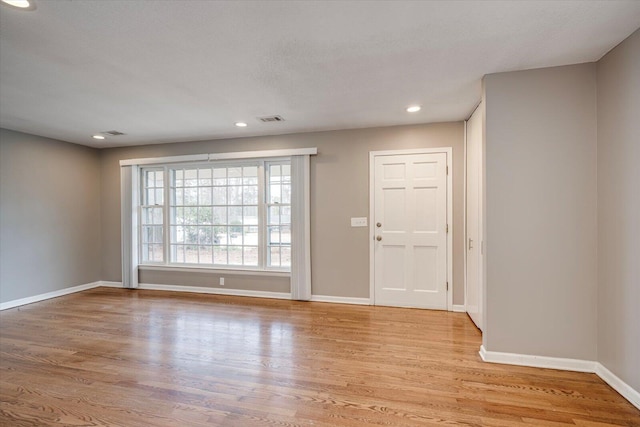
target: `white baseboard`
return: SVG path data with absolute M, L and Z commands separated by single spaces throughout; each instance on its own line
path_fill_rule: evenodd
M 614 374 L 601 363 L 597 363 L 596 366 L 595 373 L 609 385 L 637 408 L 640 409 L 640 392 L 634 389 L 628 384 Z
M 482 344 L 479 352 L 481 359 L 486 362 L 524 366 L 572 371 L 594 373 L 636 407 L 640 410 L 640 393 L 610 371 L 605 366 L 598 362 L 576 359 L 560 358 L 510 353 L 487 351 Z
M 160 284 L 152 284 L 140 283 L 137 289 L 146 290 L 153 290 L 197 293 L 212 294 L 238 296 L 265 298 L 286 299 L 291 299 L 291 294 L 287 293 L 263 291 L 246 290 L 229 288 L 213 288 L 190 286 L 184 286 Z
M 98 285 L 104 287 L 119 288 L 123 288 L 122 282 L 106 281 L 99 281 L 100 285 Z
M 453 306 L 452 304 L 452 310 L 450 311 L 457 312 L 466 312 L 466 306 L 464 305 L 458 305 L 454 304 Z
M 318 295 L 312 295 L 310 301 L 315 302 L 338 303 L 344 304 L 365 305 L 371 305 L 370 298 L 345 297 L 332 296 Z
M 573 371 L 594 373 L 596 362 L 577 359 L 560 358 L 500 352 L 487 351 L 483 345 L 480 347 L 480 357 L 486 362 L 525 366 Z
M 0 304 L 0 311 L 20 306 L 54 298 L 90 289 L 101 286 L 101 281 L 66 288 L 42 294 L 1 303 Z

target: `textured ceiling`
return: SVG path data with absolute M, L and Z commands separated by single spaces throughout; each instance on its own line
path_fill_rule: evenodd
M 0 7 L 0 123 L 1 127 L 97 147 L 101 147 L 365 127 L 464 120 L 480 99 L 482 75 L 489 73 L 596 61 L 640 26 L 640 1 L 392 1 L 293 2 L 270 1 L 132 1 L 36 0 L 37 10 L 31 13 Z M 128 135 L 100 141 L 92 140 L 92 133 L 117 129 Z M 279 114 L 287 121 L 279 123 L 260 123 L 255 117 Z M 422 104 L 423 110 L 413 115 L 403 110 L 409 104 Z M 250 126 L 239 129 L 232 124 L 244 120 Z

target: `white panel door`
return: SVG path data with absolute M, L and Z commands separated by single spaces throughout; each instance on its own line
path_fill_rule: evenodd
M 447 153 L 428 154 L 378 155 L 374 161 L 374 216 L 373 221 L 374 233 L 374 300 L 376 305 L 412 307 L 447 310 Z
M 482 264 L 481 213 L 482 158 L 482 110 L 479 106 L 467 122 L 467 156 L 466 185 L 467 190 L 466 215 L 466 248 L 467 252 L 466 265 L 466 282 L 465 303 L 467 312 L 478 328 L 482 330 Z

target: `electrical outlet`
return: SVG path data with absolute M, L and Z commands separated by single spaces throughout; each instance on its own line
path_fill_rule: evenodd
M 219 281 L 219 285 L 222 286 L 224 286 L 224 281 L 225 281 L 224 277 L 220 277 Z

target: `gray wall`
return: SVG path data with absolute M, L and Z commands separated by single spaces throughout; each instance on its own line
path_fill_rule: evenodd
M 0 303 L 100 280 L 101 268 L 100 162 L 97 150 L 54 140 L 1 129 L 0 134 Z
M 314 294 L 349 297 L 369 297 L 369 241 L 367 228 L 350 228 L 350 217 L 369 216 L 369 151 L 397 149 L 436 147 L 453 147 L 454 238 L 454 304 L 463 304 L 464 290 L 463 252 L 464 248 L 463 223 L 463 122 L 437 124 L 376 128 L 196 142 L 108 149 L 102 150 L 101 157 L 102 174 L 103 242 L 102 280 L 121 281 L 120 246 L 120 213 L 119 160 L 124 159 L 215 152 L 223 152 L 302 147 L 318 147 L 319 153 L 311 162 L 311 197 L 312 281 Z M 205 274 L 142 272 L 141 281 L 150 283 L 216 287 L 218 275 Z M 262 284 L 245 276 L 225 276 L 225 288 L 254 289 L 285 291 L 282 279 L 270 279 Z
M 603 58 L 597 65 L 598 101 L 598 246 L 599 261 L 598 324 L 598 360 L 620 378 L 636 390 L 640 390 L 640 280 L 640 45 L 640 29 Z
M 597 321 L 597 289 L 596 68 L 595 63 L 527 71 L 494 74 L 485 76 L 486 139 L 486 328 L 483 339 L 486 350 L 591 360 L 597 359 L 596 335 Z

